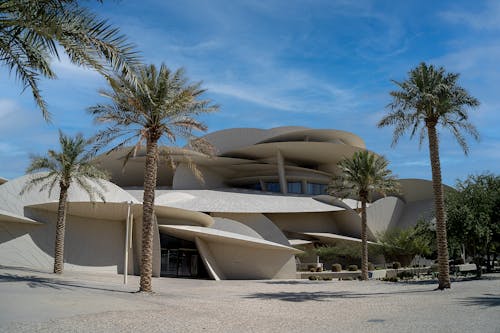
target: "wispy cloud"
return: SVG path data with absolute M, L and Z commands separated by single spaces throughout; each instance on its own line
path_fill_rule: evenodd
M 500 30 L 500 2 L 496 0 L 490 0 L 482 3 L 485 5 L 481 7 L 482 2 L 473 2 L 474 6 L 468 10 L 465 10 L 457 6 L 446 11 L 440 13 L 441 17 L 451 23 L 459 25 L 463 25 L 465 24 L 477 30 Z M 479 10 L 476 8 L 479 7 Z

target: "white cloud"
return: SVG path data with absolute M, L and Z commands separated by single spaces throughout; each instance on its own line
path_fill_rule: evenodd
M 468 11 L 460 9 L 453 9 L 440 13 L 441 17 L 451 23 L 461 25 L 465 24 L 477 30 L 496 30 L 500 29 L 500 2 L 497 0 L 489 0 L 481 11 Z

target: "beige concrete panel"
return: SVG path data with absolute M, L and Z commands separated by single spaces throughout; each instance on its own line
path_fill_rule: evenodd
M 202 212 L 254 213 L 309 212 L 325 212 L 343 210 L 342 208 L 322 203 L 310 197 L 301 195 L 287 196 L 279 194 L 241 189 L 220 189 L 218 190 L 194 190 L 172 191 L 162 195 L 157 198 L 156 203 L 160 205 Z
M 338 230 L 338 233 L 349 237 L 360 238 L 361 236 L 361 217 L 356 211 L 352 210 L 346 210 L 342 211 L 336 212 L 333 215 L 334 220 Z M 367 232 L 368 240 L 375 241 L 375 237 L 369 228 L 368 228 Z M 367 224 L 369 223 L 367 220 Z
M 214 221 L 210 215 L 199 212 L 160 205 L 155 205 L 155 212 L 159 222 L 159 224 L 175 224 L 192 225 L 196 225 L 205 227 L 209 227 L 213 225 Z M 161 202 L 161 198 L 159 201 Z
M 195 242 L 198 250 L 200 254 L 202 260 L 206 268 L 208 273 L 211 278 L 217 281 L 226 279 L 223 273 L 218 266 L 215 259 L 212 254 L 206 242 L 199 238 L 200 237 L 195 237 Z
M 432 185 L 432 181 L 428 180 L 420 179 L 400 179 L 399 181 L 401 189 L 402 196 L 406 202 L 410 202 L 426 200 L 430 200 L 434 198 L 433 190 Z M 443 184 L 444 190 L 453 190 L 453 188 Z
M 160 277 L 161 271 L 161 248 L 159 230 L 159 226 L 156 217 L 156 215 L 153 220 L 153 270 L 152 275 L 155 277 Z
M 410 202 L 406 204 L 400 218 L 393 226 L 402 229 L 415 225 L 420 218 L 423 218 L 427 220 L 431 220 L 435 219 L 434 207 L 434 203 L 433 199 L 428 200 L 422 200 L 418 201 Z
M 274 213 L 272 214 L 264 214 L 269 219 L 280 229 L 284 231 L 315 232 L 325 232 L 336 233 L 339 231 L 334 217 L 338 214 L 333 215 L 330 213 Z
M 211 227 L 213 229 L 225 231 L 247 236 L 255 238 L 264 239 L 261 235 L 251 228 L 245 224 L 240 222 L 239 221 L 224 217 L 213 217 L 214 223 Z
M 0 209 L 0 222 L 22 223 L 24 223 L 38 225 L 43 224 L 39 222 L 20 215 L 15 214 L 4 210 Z
M 287 252 L 258 248 L 213 242 L 208 241 L 208 246 L 216 261 L 218 266 L 227 279 L 271 279 L 275 278 L 279 275 L 284 276 L 292 276 L 289 271 L 290 269 L 290 262 L 294 256 Z
M 291 246 L 288 240 L 279 228 L 269 219 L 265 215 L 257 213 L 252 214 L 250 213 L 245 214 L 231 213 L 213 213 L 212 216 L 222 217 L 241 222 L 254 230 L 264 239 L 287 246 Z
M 173 180 L 172 186 L 174 190 L 180 190 L 203 189 L 209 189 L 221 187 L 225 187 L 223 179 L 220 175 L 206 167 L 201 166 L 197 166 L 198 169 L 202 176 L 203 181 L 197 178 L 191 169 L 186 165 L 186 164 L 182 163 L 177 166 Z
M 260 141 L 264 140 L 267 138 L 285 133 L 307 129 L 306 127 L 290 126 L 285 127 L 280 127 L 269 129 L 269 130 L 253 128 L 234 128 L 222 130 L 207 134 L 204 138 L 210 142 L 216 149 L 218 154 L 223 154 L 228 151 L 242 147 L 253 145 Z
M 85 271 L 83 270 L 115 273 L 123 271 L 124 224 L 120 221 L 89 219 L 68 215 L 66 227 L 64 260 L 66 270 Z M 38 226 L 15 223 L 0 223 L 0 265 L 13 266 L 18 266 L 37 269 L 51 270 L 53 265 L 53 257 L 55 233 L 55 226 L 57 218 L 57 213 L 45 211 L 30 211 L 31 215 L 45 224 Z
M 184 226 L 163 225 L 159 226 L 161 231 L 176 237 L 194 242 L 195 236 L 208 242 L 214 242 L 247 247 L 251 247 L 257 249 L 261 249 L 286 252 L 293 254 L 301 253 L 301 251 L 291 247 L 268 241 L 263 239 L 211 228 L 207 228 L 194 226 Z
M 356 147 L 348 145 L 325 142 L 279 142 L 275 143 L 263 143 L 226 152 L 226 157 L 264 159 L 274 157 L 278 149 L 286 159 L 287 163 L 292 162 L 304 164 L 335 164 L 343 158 L 352 156 L 354 152 L 364 150 L 363 148 Z
M 328 129 L 305 129 L 301 130 L 298 130 L 287 132 L 283 134 L 273 136 L 258 143 L 279 142 L 298 142 L 302 141 L 319 142 L 329 142 L 346 144 L 362 148 L 366 148 L 364 141 L 358 136 L 352 133 L 344 131 Z
M 400 218 L 403 212 L 405 204 L 401 199 L 394 197 L 387 197 L 380 199 L 370 205 L 367 209 L 367 221 L 368 227 L 375 236 L 380 233 L 392 227 L 396 226 L 397 222 Z

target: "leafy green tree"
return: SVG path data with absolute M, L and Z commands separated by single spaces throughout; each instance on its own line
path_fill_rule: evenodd
M 432 253 L 432 239 L 424 228 L 427 228 L 421 224 L 413 227 L 409 227 L 405 229 L 400 229 L 396 228 L 390 229 L 378 235 L 378 242 L 383 255 L 388 260 L 400 261 L 405 265 L 409 264 L 417 254 L 422 257 L 429 257 Z
M 467 133 L 478 139 L 478 133 L 476 129 L 469 121 L 468 108 L 478 107 L 479 103 L 477 99 L 469 95 L 465 89 L 458 85 L 459 74 L 453 73 L 447 73 L 443 67 L 436 68 L 433 66 L 422 63 L 408 73 L 408 79 L 400 82 L 393 81 L 400 89 L 390 92 L 393 99 L 389 106 L 391 110 L 378 124 L 379 127 L 394 126 L 393 146 L 398 142 L 399 138 L 409 131 L 411 139 L 418 132 L 420 145 L 424 140 L 427 133 L 429 148 L 435 205 L 436 221 L 436 231 L 438 250 L 439 278 L 439 289 L 450 288 L 451 284 L 449 276 L 448 251 L 444 200 L 439 151 L 438 128 L 449 129 L 467 155 L 468 147 L 463 134 Z
M 489 272 L 491 269 L 491 256 L 495 259 L 498 253 L 500 242 L 500 176 L 488 173 L 477 175 L 471 175 L 464 181 L 457 181 L 456 188 L 458 190 L 448 192 L 446 196 L 446 203 L 448 223 L 448 232 L 451 245 L 450 248 L 452 255 L 456 255 L 461 252 L 462 248 L 473 257 L 478 266 L 482 265 L 484 257 L 487 257 L 486 265 Z M 477 274 L 481 274 L 480 269 Z
M 354 153 L 352 157 L 339 161 L 337 165 L 340 171 L 338 175 L 334 177 L 332 182 L 329 186 L 330 194 L 340 197 L 351 197 L 356 198 L 361 201 L 361 238 L 362 242 L 361 261 L 362 280 L 368 280 L 368 251 L 367 226 L 366 205 L 373 193 L 384 194 L 397 192 L 398 186 L 396 179 L 388 168 L 388 161 L 383 157 L 367 151 L 360 151 Z
M 46 120 L 50 120 L 50 115 L 38 85 L 40 78 L 55 78 L 56 74 L 51 67 L 51 61 L 55 58 L 59 59 L 59 53 L 61 49 L 67 54 L 72 63 L 90 67 L 107 76 L 110 69 L 130 74 L 138 61 L 137 53 L 133 50 L 133 45 L 127 42 L 125 37 L 117 29 L 88 10 L 79 6 L 77 0 L 5 0 L 0 2 L 0 63 L 8 67 L 22 83 L 25 87 L 29 87 L 37 104 Z
M 145 142 L 146 150 L 146 156 L 144 176 L 142 244 L 140 291 L 151 292 L 153 233 L 154 203 L 160 140 L 165 139 L 174 145 L 179 138 L 186 139 L 189 145 L 196 150 L 206 151 L 210 147 L 206 141 L 195 136 L 194 131 L 206 131 L 207 127 L 195 117 L 218 110 L 218 106 L 212 104 L 211 100 L 201 98 L 205 90 L 200 88 L 202 83 L 189 84 L 182 70 L 171 72 L 163 63 L 159 69 L 152 65 L 138 67 L 136 75 L 137 83 L 132 81 L 126 75 L 118 75 L 109 79 L 111 90 L 100 93 L 111 100 L 111 104 L 99 104 L 88 109 L 96 121 L 106 124 L 106 128 L 98 132 L 96 139 L 102 146 L 118 142 L 111 150 L 115 150 L 132 143 L 135 145 L 127 152 L 124 164 L 129 160 Z
M 60 275 L 63 271 L 64 245 L 68 192 L 72 184 L 76 184 L 88 193 L 90 200 L 94 200 L 96 194 L 104 201 L 101 190 L 105 190 L 105 185 L 101 180 L 108 179 L 108 174 L 101 170 L 91 163 L 92 156 L 87 150 L 93 142 L 85 139 L 81 134 L 71 137 L 65 135 L 59 130 L 59 142 L 61 147 L 61 151 L 48 150 L 47 156 L 31 156 L 31 163 L 25 173 L 32 174 L 29 180 L 21 191 L 22 194 L 33 189 L 33 187 L 39 187 L 39 192 L 48 190 L 49 196 L 57 185 L 59 186 L 59 198 L 56 229 L 54 261 L 53 272 Z

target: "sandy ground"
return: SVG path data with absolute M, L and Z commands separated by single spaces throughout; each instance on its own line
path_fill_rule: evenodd
M 274 332 L 500 332 L 500 274 L 490 275 L 481 280 L 465 280 L 453 283 L 451 290 L 435 291 L 436 283 L 396 283 L 384 282 L 283 280 L 261 281 L 215 281 L 160 278 L 154 279 L 155 294 L 151 295 L 136 293 L 139 278 L 130 276 L 127 287 L 122 284 L 122 277 L 115 275 L 79 274 L 68 272 L 61 277 L 38 271 L 0 268 L 0 332 Z

